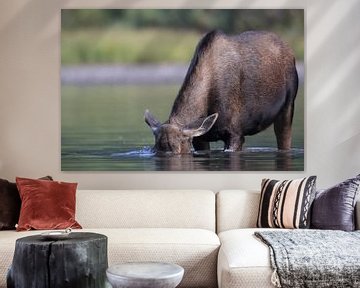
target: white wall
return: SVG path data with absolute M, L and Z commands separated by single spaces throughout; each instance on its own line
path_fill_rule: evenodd
M 87 0 L 17 0 L 0 2 L 0 178 L 14 180 L 15 176 L 36 177 L 51 174 L 55 179 L 78 182 L 80 188 L 86 189 L 139 188 L 208 188 L 214 190 L 229 188 L 243 188 L 258 189 L 262 177 L 291 178 L 314 174 L 318 176 L 318 186 L 323 188 L 340 180 L 360 173 L 360 39 L 360 0 L 291 0 L 285 1 L 279 0 L 175 1 L 149 1 L 129 0 L 125 1 Z M 96 173 L 60 172 L 60 165 L 60 12 L 60 8 L 133 8 L 135 7 L 145 8 L 150 7 L 164 8 L 168 7 L 227 8 L 305 8 L 306 22 L 306 55 L 306 80 L 305 171 L 300 173 L 266 172 L 176 172 Z

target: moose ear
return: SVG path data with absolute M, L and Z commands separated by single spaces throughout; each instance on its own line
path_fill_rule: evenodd
M 145 121 L 150 127 L 154 132 L 161 124 L 149 111 L 150 110 L 146 109 L 144 115 Z
M 190 125 L 189 125 L 182 130 L 184 134 L 190 137 L 197 137 L 202 135 L 208 132 L 212 127 L 216 121 L 218 117 L 218 113 L 215 113 L 207 117 L 199 124 L 195 125 L 194 123 L 190 123 Z M 197 122 L 199 121 L 194 121 Z M 192 128 L 187 128 L 190 127 Z

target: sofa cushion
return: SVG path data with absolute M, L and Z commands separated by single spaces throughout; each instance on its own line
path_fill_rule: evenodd
M 4 179 L 0 179 L 0 230 L 15 230 L 15 226 L 18 222 L 20 212 L 21 202 L 20 196 L 16 184 L 8 181 Z M 39 179 L 52 180 L 52 176 L 46 176 Z
M 263 179 L 261 186 L 261 195 L 259 207 L 259 211 L 257 223 L 257 227 L 274 228 L 308 228 L 310 225 L 310 207 L 315 195 L 316 176 L 305 177 L 305 178 L 281 181 L 269 179 Z
M 77 184 L 44 180 L 39 180 L 17 177 L 16 182 L 22 203 L 20 213 L 17 229 L 18 231 L 34 229 L 54 229 L 77 228 L 82 228 L 75 220 L 75 196 Z
M 177 264 L 183 267 L 185 271 L 183 279 L 179 287 L 216 287 L 216 270 L 218 251 L 220 244 L 219 240 L 216 234 L 208 230 L 198 229 L 185 229 L 163 228 L 157 229 L 147 228 L 139 229 L 121 229 L 121 233 L 116 229 L 96 230 L 108 236 L 109 240 L 109 265 L 117 263 L 143 261 L 152 261 L 169 262 Z
M 358 176 L 344 181 L 329 188 L 324 190 L 319 190 L 316 194 L 312 207 L 311 227 L 317 229 L 342 230 L 347 231 L 351 231 L 355 229 L 355 208 L 356 198 L 359 191 L 360 179 L 360 174 Z
M 117 263 L 141 261 L 159 261 L 175 263 L 181 266 L 185 269 L 184 277 L 179 287 L 216 287 L 216 268 L 218 251 L 220 244 L 219 239 L 215 233 L 211 231 L 202 229 L 146 228 L 140 229 L 83 229 L 78 232 L 93 232 L 103 234 L 108 237 L 108 255 L 109 265 L 113 265 Z M 0 274 L 0 287 L 6 287 L 5 282 L 7 270 L 11 263 L 17 238 L 43 233 L 44 231 L 33 231 L 16 232 L 14 231 L 2 231 L 0 237 Z
M 192 228 L 207 229 L 215 232 L 215 196 L 214 192 L 207 190 L 77 190 L 77 197 L 76 218 L 84 228 Z
M 8 230 L 15 229 L 15 226 L 18 221 L 20 210 L 21 202 L 17 187 L 15 183 L 12 183 L 4 179 L 0 179 L 0 230 Z
M 221 245 L 219 252 L 217 269 L 218 273 L 218 285 L 222 288 L 238 288 L 242 287 L 255 288 L 259 287 L 266 288 L 274 287 L 271 283 L 272 270 L 270 266 L 270 259 L 269 248 L 260 240 L 254 236 L 254 232 L 257 231 L 266 230 L 263 228 L 254 228 L 252 229 L 239 229 L 224 231 L 219 234 Z
M 241 228 L 255 228 L 256 226 L 257 216 L 258 212 L 260 195 L 259 191 L 239 190 L 225 190 L 219 191 L 216 195 L 217 219 L 217 233 L 223 232 L 223 231 Z

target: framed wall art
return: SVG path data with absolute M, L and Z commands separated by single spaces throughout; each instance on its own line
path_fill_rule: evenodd
M 304 171 L 304 11 L 300 9 L 216 9 L 62 9 L 61 17 L 61 171 Z

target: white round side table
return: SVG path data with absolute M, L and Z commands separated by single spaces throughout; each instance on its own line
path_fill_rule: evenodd
M 106 272 L 108 280 L 114 288 L 175 288 L 181 281 L 185 270 L 180 266 L 175 264 L 158 262 L 128 262 L 130 263 L 117 264 L 108 268 Z

